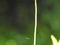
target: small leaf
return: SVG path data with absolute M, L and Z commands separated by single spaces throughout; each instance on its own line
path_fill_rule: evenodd
M 51 36 L 51 37 L 53 45 L 58 45 L 58 42 L 56 38 L 52 35 Z

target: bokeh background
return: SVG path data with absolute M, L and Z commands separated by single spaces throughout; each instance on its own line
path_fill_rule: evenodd
M 34 27 L 34 10 L 35 12 L 34 7 L 34 0 L 0 0 L 0 45 L 33 45 L 33 41 Z M 57 39 L 58 41 L 60 38 L 60 0 L 37 0 L 38 10 L 38 19 L 37 34 L 37 45 L 52 45 L 51 37 L 50 37 L 52 33 Z

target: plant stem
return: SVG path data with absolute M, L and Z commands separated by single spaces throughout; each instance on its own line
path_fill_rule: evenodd
M 34 4 L 35 2 L 35 22 L 34 33 L 34 45 L 36 45 L 36 38 L 37 26 L 37 0 L 35 0 Z

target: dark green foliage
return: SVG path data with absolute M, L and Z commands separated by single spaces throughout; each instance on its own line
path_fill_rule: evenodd
M 27 1 L 29 0 L 2 0 L 4 1 L 0 1 L 0 45 L 33 45 L 33 41 L 34 27 L 34 2 L 31 0 Z M 40 0 L 36 1 L 38 2 L 38 19 L 37 34 L 37 45 L 52 45 L 52 44 L 51 37 L 50 39 L 51 34 L 56 35 L 54 36 L 58 39 L 60 39 L 60 1 L 58 0 Z

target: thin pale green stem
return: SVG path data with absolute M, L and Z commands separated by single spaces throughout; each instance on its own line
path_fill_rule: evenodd
M 37 26 L 37 0 L 35 0 L 35 22 L 34 33 L 34 45 L 36 45 L 36 38 Z

